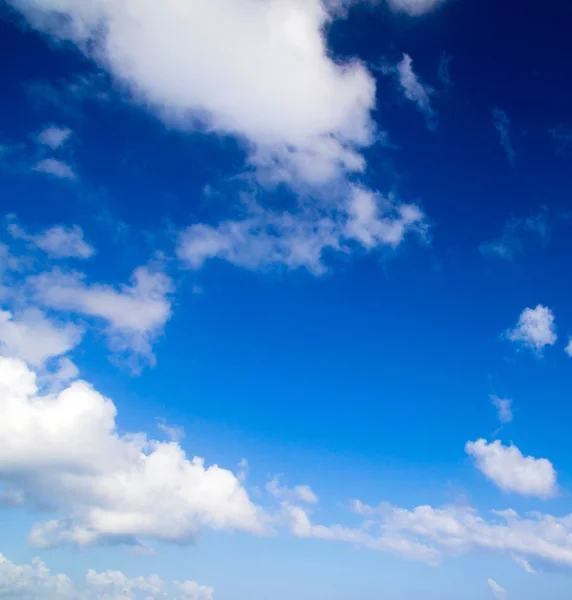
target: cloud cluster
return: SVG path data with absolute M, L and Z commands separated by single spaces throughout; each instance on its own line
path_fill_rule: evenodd
M 30 564 L 17 565 L 0 553 L 0 597 L 17 600 L 160 600 L 214 600 L 214 591 L 212 587 L 202 585 L 190 580 L 182 582 L 174 581 L 169 585 L 156 575 L 129 578 L 119 571 L 107 571 L 99 573 L 92 569 L 88 570 L 83 587 L 79 587 L 65 574 L 53 574 L 43 561 L 35 557 Z
M 88 283 L 82 273 L 65 271 L 58 268 L 32 276 L 27 279 L 27 287 L 36 302 L 51 309 L 93 317 L 103 322 L 112 350 L 126 355 L 136 361 L 142 359 L 154 363 L 152 344 L 172 314 L 170 296 L 173 290 L 173 284 L 170 278 L 161 271 L 139 266 L 133 273 L 130 284 L 117 287 L 105 284 Z
M 179 443 L 155 441 L 140 433 L 121 434 L 116 430 L 116 406 L 83 381 L 75 381 L 57 394 L 42 395 L 38 390 L 35 374 L 20 360 L 0 357 L 0 483 L 24 504 L 59 510 L 61 518 L 35 524 L 29 536 L 30 544 L 37 547 L 71 544 L 80 546 L 110 543 L 141 544 L 149 540 L 183 543 L 191 541 L 205 529 L 228 531 L 236 530 L 262 534 L 267 531 L 267 517 L 261 508 L 253 504 L 239 479 L 230 471 L 214 465 L 206 466 L 202 458 L 187 458 Z
M 396 248 L 410 234 L 416 234 L 422 239 L 426 239 L 429 227 L 427 219 L 420 207 L 414 204 L 401 203 L 390 197 L 386 198 L 361 187 L 353 186 L 348 191 L 349 196 L 338 206 L 308 206 L 300 213 L 278 212 L 265 210 L 255 207 L 246 218 L 239 220 L 226 220 L 215 226 L 200 224 L 193 225 L 181 233 L 177 254 L 190 267 L 196 269 L 201 267 L 207 259 L 219 258 L 239 266 L 255 269 L 283 266 L 289 269 L 303 267 L 315 274 L 322 274 L 326 269 L 323 259 L 327 251 L 348 252 L 355 246 L 368 250 L 380 247 Z
M 51 227 L 37 234 L 33 235 L 25 231 L 16 221 L 12 220 L 8 225 L 8 230 L 13 238 L 23 240 L 47 254 L 51 258 L 57 259 L 70 258 L 87 259 L 91 257 L 95 254 L 95 249 L 84 238 L 83 231 L 79 226 L 75 225 L 68 227 L 59 225 Z

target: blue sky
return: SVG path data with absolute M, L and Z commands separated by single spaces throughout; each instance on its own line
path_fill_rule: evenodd
M 8 0 L 0 9 L 0 43 L 4 55 L 0 134 L 0 301 L 0 596 L 13 599 L 321 600 L 568 599 L 572 546 L 570 423 L 572 307 L 566 269 L 571 250 L 569 198 L 572 152 L 569 9 L 560 2 L 495 2 L 487 0 L 167 0 L 159 4 L 148 0 Z

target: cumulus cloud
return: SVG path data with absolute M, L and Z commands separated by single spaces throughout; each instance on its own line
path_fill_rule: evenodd
M 269 494 L 276 498 L 288 501 L 300 501 L 311 504 L 315 504 L 319 501 L 316 495 L 308 485 L 297 485 L 293 488 L 289 488 L 281 485 L 278 477 L 276 476 L 266 485 L 266 489 Z
M 425 214 L 418 205 L 401 203 L 392 198 L 387 198 L 360 187 L 352 186 L 348 197 L 340 207 L 308 207 L 300 213 L 276 212 L 254 209 L 244 220 L 226 220 L 215 226 L 200 224 L 192 225 L 181 234 L 177 254 L 190 267 L 196 269 L 201 267 L 208 258 L 220 258 L 233 264 L 251 269 L 259 269 L 281 266 L 291 269 L 303 267 L 315 274 L 320 274 L 327 270 L 322 259 L 326 251 L 348 252 L 354 245 L 369 250 L 379 247 L 396 248 L 411 232 L 425 239 L 429 228 Z
M 72 133 L 71 129 L 54 125 L 48 125 L 38 135 L 36 139 L 41 144 L 47 146 L 52 149 L 56 149 L 62 146 L 68 140 Z
M 505 111 L 496 108 L 493 112 L 493 118 L 495 127 L 499 133 L 501 145 L 505 152 L 510 163 L 514 164 L 516 158 L 516 154 L 511 140 L 510 131 L 510 121 Z
M 29 505 L 55 508 L 61 517 L 36 524 L 29 535 L 29 543 L 37 548 L 67 544 L 82 546 L 107 543 L 142 544 L 148 540 L 181 543 L 190 542 L 204 530 L 241 531 L 263 534 L 267 531 L 266 514 L 253 503 L 236 475 L 216 465 L 206 466 L 202 458 L 188 458 L 178 443 L 152 440 L 142 433 L 118 433 L 115 421 L 117 410 L 112 401 L 104 397 L 84 381 L 76 380 L 57 394 L 42 395 L 38 390 L 35 374 L 20 360 L 0 357 L 0 481 L 6 488 L 21 493 Z
M 84 238 L 82 229 L 76 225 L 68 227 L 58 225 L 47 229 L 36 235 L 28 234 L 17 222 L 13 221 L 8 224 L 8 230 L 13 238 L 24 240 L 46 253 L 51 258 L 59 259 L 66 258 L 75 258 L 86 259 L 91 257 L 95 254 L 95 250 Z
M 534 238 L 542 243 L 546 243 L 548 236 L 548 213 L 546 209 L 542 209 L 539 213 L 523 218 L 512 217 L 507 221 L 499 238 L 480 244 L 479 249 L 482 255 L 503 259 L 507 261 L 511 261 L 519 254 L 523 254 L 524 250 L 524 242 L 529 239 Z
M 505 335 L 507 339 L 530 349 L 541 357 L 544 347 L 552 345 L 556 342 L 557 337 L 556 332 L 554 315 L 550 309 L 539 304 L 534 308 L 526 308 L 521 314 L 518 322 L 515 328 L 508 330 Z
M 491 401 L 494 407 L 497 409 L 499 421 L 503 424 L 509 423 L 513 421 L 512 400 L 510 399 L 504 399 L 494 395 L 491 395 Z
M 77 177 L 71 166 L 65 162 L 61 160 L 53 158 L 45 158 L 36 163 L 33 169 L 34 171 L 52 176 L 59 179 L 75 180 Z
M 66 574 L 53 574 L 44 562 L 37 558 L 33 559 L 31 564 L 16 565 L 0 553 L 0 594 L 1 598 L 24 600 L 40 599 L 47 600 L 175 600 L 214 600 L 214 588 L 201 585 L 193 581 L 173 582 L 169 585 L 156 575 L 129 578 L 120 571 L 107 571 L 99 573 L 92 569 L 88 571 L 83 586 L 77 586 Z
M 474 458 L 476 466 L 485 476 L 502 490 L 508 492 L 515 492 L 525 496 L 535 496 L 546 499 L 555 496 L 557 492 L 556 473 L 552 464 L 549 460 L 542 458 L 538 459 L 531 456 L 525 457 L 515 445 L 504 446 L 497 440 L 488 444 L 485 439 L 480 439 L 475 442 L 466 442 L 465 451 Z
M 359 60 L 338 61 L 332 58 L 326 45 L 324 28 L 333 18 L 321 0 L 271 0 L 262 3 L 252 0 L 215 0 L 189 3 L 183 0 L 170 0 L 159 5 L 151 0 L 130 0 L 120 3 L 98 0 L 88 3 L 71 0 L 10 0 L 10 4 L 25 15 L 32 26 L 57 38 L 73 41 L 80 50 L 109 71 L 114 78 L 129 90 L 134 101 L 153 108 L 164 121 L 183 130 L 195 129 L 198 124 L 205 130 L 237 136 L 245 141 L 254 163 L 274 161 L 279 168 L 314 182 L 323 182 L 344 173 L 363 169 L 360 148 L 373 143 L 375 126 L 370 114 L 375 105 L 375 80 Z M 218 31 L 216 36 L 204 36 L 204 31 Z M 316 162 L 316 170 L 304 162 Z
M 170 295 L 173 290 L 172 280 L 163 272 L 145 267 L 139 267 L 133 272 L 130 285 L 123 285 L 118 288 L 103 284 L 87 283 L 83 274 L 65 272 L 59 269 L 29 277 L 27 283 L 36 301 L 53 309 L 67 311 L 101 319 L 106 323 L 106 330 L 112 349 L 136 359 L 140 358 L 153 363 L 152 344 L 172 314 Z
M 54 357 L 64 355 L 80 343 L 82 336 L 82 329 L 70 323 L 64 324 L 47 318 L 43 312 L 36 308 L 28 308 L 14 315 L 8 311 L 0 311 L 0 352 L 5 355 L 22 359 L 35 367 L 43 367 L 48 360 Z

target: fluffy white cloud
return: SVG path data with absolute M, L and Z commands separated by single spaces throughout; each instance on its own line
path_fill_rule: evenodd
M 323 255 L 327 251 L 349 252 L 352 246 L 358 245 L 367 250 L 385 246 L 395 249 L 411 232 L 425 239 L 428 229 L 427 217 L 417 205 L 400 203 L 391 197 L 387 198 L 360 187 L 352 186 L 347 199 L 339 206 L 307 207 L 297 214 L 265 211 L 255 207 L 245 219 L 233 221 L 225 221 L 216 226 L 197 224 L 190 227 L 181 234 L 177 253 L 192 268 L 200 268 L 207 259 L 216 257 L 246 268 L 255 269 L 282 266 L 292 269 L 303 267 L 316 274 L 324 273 Z
M 54 125 L 49 125 L 42 130 L 37 136 L 37 140 L 40 144 L 45 145 L 53 149 L 57 149 L 61 146 L 68 140 L 72 133 L 71 129 Z
M 171 279 L 161 271 L 154 271 L 146 267 L 139 267 L 133 272 L 131 285 L 124 285 L 117 289 L 110 285 L 86 283 L 84 275 L 77 273 L 67 273 L 58 269 L 28 278 L 27 282 L 36 300 L 44 305 L 54 309 L 73 312 L 102 319 L 106 322 L 108 334 L 112 349 L 117 352 L 126 353 L 136 359 L 139 357 L 154 362 L 151 345 L 171 315 L 171 306 L 170 295 L 174 288 Z
M 419 16 L 424 14 L 433 10 L 446 0 L 388 0 L 389 6 L 394 10 L 400 12 L 404 12 L 412 16 Z
M 95 254 L 95 250 L 84 238 L 82 229 L 77 224 L 69 227 L 61 226 L 56 226 L 49 228 L 38 234 L 32 235 L 26 232 L 20 225 L 15 222 L 11 222 L 8 226 L 8 230 L 13 237 L 17 239 L 21 239 L 29 242 L 44 252 L 51 258 L 76 258 L 85 259 L 89 258 Z
M 281 486 L 278 477 L 274 477 L 271 481 L 267 483 L 266 488 L 267 492 L 273 496 L 273 497 L 288 501 L 300 501 L 311 504 L 315 504 L 319 501 L 316 495 L 308 485 L 298 485 L 293 488 L 289 488 L 285 486 Z
M 540 356 L 545 346 L 553 345 L 557 339 L 553 312 L 548 308 L 539 304 L 534 308 L 526 308 L 521 314 L 516 327 L 507 331 L 506 336 L 509 340 L 523 345 L 533 350 Z
M 34 167 L 34 170 L 60 179 L 75 180 L 77 177 L 71 166 L 62 160 L 51 158 L 41 159 Z
M 497 410 L 499 419 L 501 423 L 505 424 L 513 421 L 512 400 L 510 399 L 505 399 L 492 395 L 490 400 Z
M 183 582 L 174 582 L 176 586 L 182 595 L 181 600 L 213 600 L 214 596 L 214 591 L 213 587 L 201 585 L 193 581 L 185 581 Z
M 134 100 L 154 109 L 165 121 L 182 129 L 193 129 L 199 124 L 210 131 L 233 134 L 245 140 L 255 164 L 275 163 L 277 168 L 313 182 L 323 182 L 347 171 L 362 170 L 364 165 L 359 149 L 373 142 L 375 128 L 370 112 L 375 106 L 375 81 L 365 66 L 357 60 L 339 61 L 331 57 L 325 42 L 325 28 L 332 19 L 321 0 L 203 0 L 190 3 L 185 0 L 166 0 L 159 5 L 153 0 L 129 0 L 119 3 L 108 0 L 83 1 L 71 0 L 10 0 L 10 4 L 23 13 L 33 26 L 58 38 L 74 41 L 80 49 L 111 72 L 116 79 L 129 89 Z M 204 35 L 215 30 L 218 35 Z
M 503 446 L 499 440 L 489 443 L 482 438 L 475 442 L 466 442 L 465 451 L 474 458 L 477 468 L 503 491 L 514 492 L 527 496 L 535 496 L 546 499 L 555 496 L 557 492 L 557 476 L 552 464 L 549 460 L 543 458 L 537 459 L 531 456 L 525 457 L 515 445 Z
M 36 367 L 41 367 L 51 358 L 66 354 L 81 341 L 82 329 L 70 323 L 62 324 L 47 318 L 43 312 L 36 308 L 29 308 L 14 315 L 8 311 L 0 311 L 0 352 L 5 355 L 19 358 Z
M 214 588 L 200 585 L 194 581 L 174 582 L 169 586 L 156 575 L 129 578 L 119 571 L 107 571 L 99 573 L 91 569 L 88 572 L 83 586 L 76 586 L 68 576 L 63 574 L 53 574 L 43 561 L 37 558 L 33 559 L 31 564 L 16 565 L 0 553 L 0 597 L 10 600 L 157 600 L 214 600 Z
M 493 580 L 489 578 L 487 582 L 492 592 L 494 600 L 506 600 L 507 596 L 506 594 L 506 590 Z
M 494 125 L 500 136 L 500 142 L 505 152 L 510 163 L 514 164 L 516 157 L 515 151 L 511 141 L 510 130 L 510 121 L 505 111 L 496 108 L 493 112 Z
M 85 382 L 78 380 L 56 394 L 43 395 L 38 392 L 35 374 L 20 360 L 0 357 L 0 481 L 6 489 L 21 493 L 26 503 L 57 509 L 63 518 L 36 524 L 30 533 L 29 541 L 32 546 L 46 547 L 67 543 L 81 546 L 102 543 L 142 544 L 146 539 L 182 543 L 191 541 L 205 529 L 228 531 L 238 530 L 261 534 L 267 531 L 267 519 L 263 510 L 252 503 L 238 478 L 230 471 L 214 465 L 206 467 L 202 458 L 188 459 L 178 443 L 149 440 L 143 433 L 119 434 L 115 425 L 116 408 L 112 401 L 104 397 Z

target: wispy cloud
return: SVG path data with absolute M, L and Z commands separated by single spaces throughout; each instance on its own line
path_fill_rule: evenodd
M 495 126 L 500 135 L 500 142 L 505 152 L 510 163 L 514 165 L 516 158 L 516 154 L 511 140 L 510 129 L 510 121 L 505 111 L 498 109 L 493 109 L 493 118 Z
M 55 125 L 48 125 L 39 133 L 36 139 L 41 144 L 47 146 L 52 149 L 56 149 L 62 146 L 69 138 L 73 134 L 72 130 L 67 127 L 63 127 Z
M 442 52 L 439 63 L 438 68 L 438 78 L 439 80 L 445 88 L 451 87 L 453 83 L 451 78 L 450 71 L 450 64 L 453 58 L 452 56 L 446 52 Z
M 77 179 L 77 175 L 71 166 L 67 163 L 61 160 L 53 158 L 46 158 L 37 162 L 33 169 L 34 171 L 52 176 L 59 179 L 71 180 L 72 181 Z
M 481 243 L 479 247 L 481 254 L 510 261 L 514 259 L 516 255 L 524 252 L 523 244 L 525 240 L 531 237 L 538 239 L 543 243 L 547 242 L 549 235 L 549 218 L 547 209 L 543 208 L 537 213 L 525 218 L 511 217 L 505 224 L 500 237 L 491 241 Z

